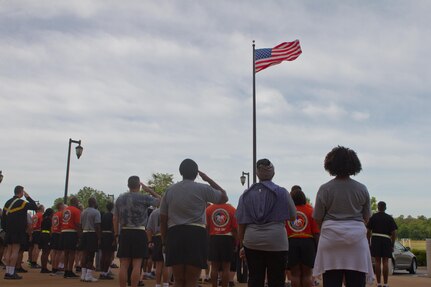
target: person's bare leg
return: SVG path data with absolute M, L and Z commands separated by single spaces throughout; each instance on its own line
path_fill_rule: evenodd
M 301 287 L 301 267 L 298 263 L 297 265 L 290 267 L 290 278 L 292 286 L 293 287 Z
M 174 279 L 174 287 L 183 287 L 187 286 L 184 284 L 186 283 L 185 278 L 185 265 L 173 265 L 172 268 Z
M 162 282 L 165 283 L 169 283 L 170 276 L 169 271 L 169 267 L 165 266 L 163 261 L 162 263 L 161 261 L 162 271 Z
M 139 282 L 140 277 L 140 273 L 142 265 L 142 258 L 136 258 L 132 259 L 133 268 L 131 276 L 131 286 L 133 287 L 137 287 Z
M 230 273 L 230 262 L 222 262 L 222 287 L 227 287 L 229 285 Z
M 389 258 L 382 258 L 382 262 L 383 274 L 384 284 L 387 284 L 388 283 L 389 267 L 388 262 Z
M 19 255 L 20 248 L 20 244 L 11 244 L 10 247 L 10 253 L 9 266 L 13 266 L 15 267 L 17 263 Z
M 185 265 L 185 287 L 196 287 L 198 283 L 198 280 L 200 276 L 202 268 L 190 265 Z
M 132 259 L 126 258 L 120 258 L 120 264 L 119 277 L 119 281 L 120 287 L 126 287 L 127 285 L 127 280 L 128 270 L 131 260 Z
M 210 274 L 212 287 L 217 287 L 218 285 L 218 271 L 220 267 L 220 262 L 211 261 L 211 272 Z
M 313 286 L 313 282 L 312 271 L 313 269 L 307 266 L 301 264 L 301 286 L 304 287 L 311 287 Z
M 380 257 L 375 257 L 375 273 L 377 280 L 377 284 L 380 285 L 381 283 L 381 268 L 382 258 Z

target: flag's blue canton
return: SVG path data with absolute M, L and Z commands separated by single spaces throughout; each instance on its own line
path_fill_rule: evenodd
M 270 48 L 265 48 L 263 49 L 257 49 L 255 50 L 255 54 L 256 60 L 272 57 L 271 56 L 272 49 Z

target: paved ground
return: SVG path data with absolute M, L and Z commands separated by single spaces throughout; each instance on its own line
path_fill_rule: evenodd
M 81 286 L 84 287 L 89 285 L 106 287 L 113 286 L 118 286 L 118 277 L 117 275 L 118 269 L 113 269 L 116 279 L 114 280 L 108 280 L 91 283 L 80 282 L 79 279 L 65 279 L 59 276 L 51 276 L 48 274 L 40 274 L 38 269 L 28 269 L 29 273 L 22 274 L 24 278 L 21 280 L 3 280 L 4 270 L 0 271 L 0 287 L 27 286 L 35 286 L 48 287 L 53 286 L 57 287 L 60 286 L 77 287 Z M 426 268 L 420 267 L 416 275 L 411 275 L 406 272 L 401 271 L 390 277 L 389 282 L 391 287 L 431 287 L 431 280 L 426 273 Z M 155 280 L 145 280 L 145 286 L 150 287 L 155 285 Z M 237 287 L 246 287 L 246 284 L 235 283 Z M 202 284 L 203 287 L 212 286 L 209 284 Z

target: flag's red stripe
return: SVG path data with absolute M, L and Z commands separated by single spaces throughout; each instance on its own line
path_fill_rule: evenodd
M 255 63 L 255 71 L 258 72 L 270 66 L 278 64 L 284 61 L 292 61 L 298 58 L 302 51 L 300 45 L 299 40 L 296 40 L 292 42 L 285 42 L 278 45 L 272 49 L 271 53 L 271 57 L 263 59 L 257 60 Z

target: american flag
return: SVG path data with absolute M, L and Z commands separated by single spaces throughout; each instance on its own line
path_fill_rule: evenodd
M 271 49 L 272 48 L 255 49 L 255 71 L 256 73 L 270 66 L 274 65 L 279 64 L 283 61 L 292 61 L 298 58 L 301 53 L 302 53 L 299 40 L 296 40 L 292 42 L 286 42 L 282 43 Z

